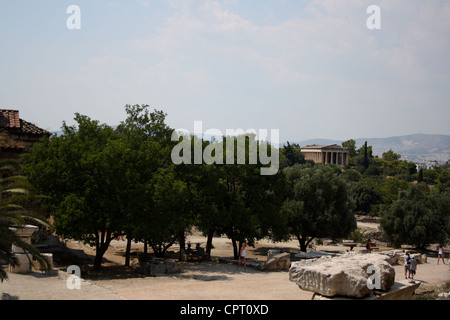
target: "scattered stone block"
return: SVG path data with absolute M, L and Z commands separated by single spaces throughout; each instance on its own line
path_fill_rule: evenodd
M 173 259 L 166 259 L 165 261 L 164 259 L 165 269 L 165 273 L 168 274 L 172 274 L 177 273 L 181 271 L 181 269 L 178 263 Z
M 274 256 L 273 256 L 265 262 L 259 265 L 258 268 L 261 270 L 273 271 L 276 270 L 288 270 L 290 267 L 290 253 L 281 253 Z
M 372 289 L 366 284 L 369 277 L 368 267 L 373 266 L 379 267 L 380 273 L 380 290 L 387 291 L 391 288 L 395 281 L 395 270 L 386 260 L 388 256 L 377 254 L 362 254 L 348 253 L 341 256 L 333 257 L 322 257 L 318 259 L 305 260 L 292 263 L 290 270 L 290 280 L 296 283 L 301 289 L 314 292 L 326 297 L 343 296 L 348 297 L 361 298 L 371 293 Z

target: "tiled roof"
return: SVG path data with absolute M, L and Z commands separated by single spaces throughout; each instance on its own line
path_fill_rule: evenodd
M 42 129 L 31 123 L 23 120 L 19 118 L 19 111 L 15 110 L 10 110 L 0 109 L 0 128 L 14 128 L 18 129 L 23 133 L 39 135 L 51 135 L 51 133 L 43 129 Z
M 3 127 L 12 128 L 20 128 L 20 126 L 19 111 L 15 110 L 4 110 L 0 109 L 0 127 L 5 128 Z
M 40 135 L 51 135 L 51 133 L 43 129 L 42 129 L 31 123 L 20 119 L 20 123 L 22 131 L 22 132 L 31 134 Z

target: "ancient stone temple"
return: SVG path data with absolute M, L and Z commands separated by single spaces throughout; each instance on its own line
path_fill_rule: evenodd
M 348 165 L 349 157 L 349 152 L 348 148 L 345 148 L 335 144 L 331 145 L 310 145 L 302 147 L 301 150 L 302 154 L 304 154 L 306 160 L 311 160 L 317 163 L 330 164 L 334 164 L 339 166 L 343 166 Z

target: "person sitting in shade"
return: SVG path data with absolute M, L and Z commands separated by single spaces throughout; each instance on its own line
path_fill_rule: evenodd
M 196 250 L 198 257 L 199 260 L 203 260 L 204 254 L 204 249 L 202 248 L 200 243 L 197 243 L 196 248 Z
M 187 248 L 185 251 L 186 255 L 188 260 L 191 260 L 193 256 L 194 251 L 193 250 L 191 247 L 191 245 L 192 244 L 188 243 Z

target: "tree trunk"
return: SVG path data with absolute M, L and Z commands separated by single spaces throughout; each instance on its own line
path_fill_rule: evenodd
M 184 229 L 181 233 L 180 231 L 178 242 L 179 240 L 180 250 L 180 254 L 179 259 L 180 261 L 184 259 L 183 258 L 182 256 L 185 251 L 186 242 L 186 238 L 184 233 Z
M 144 255 L 147 255 L 148 251 L 148 243 L 146 239 L 144 241 Z
M 109 246 L 112 239 L 111 236 L 111 232 L 107 231 L 100 231 L 102 232 L 96 234 L 96 254 L 94 260 L 93 270 L 100 270 L 103 257 Z
M 211 257 L 211 253 L 213 237 L 215 232 L 215 230 L 210 230 L 207 236 L 206 253 L 206 254 L 208 261 Z
M 237 246 L 237 241 L 234 239 L 230 239 L 232 240 L 233 250 L 234 255 L 234 259 L 238 259 L 239 257 L 239 252 Z
M 307 252 L 307 248 L 310 243 L 311 243 L 314 238 L 315 237 L 311 237 L 308 241 L 307 238 L 308 237 L 302 237 L 299 235 L 297 235 L 297 238 L 299 242 L 300 247 L 300 251 L 305 253 Z
M 125 260 L 125 267 L 130 267 L 130 260 L 131 244 L 131 237 L 127 237 L 126 255 Z

